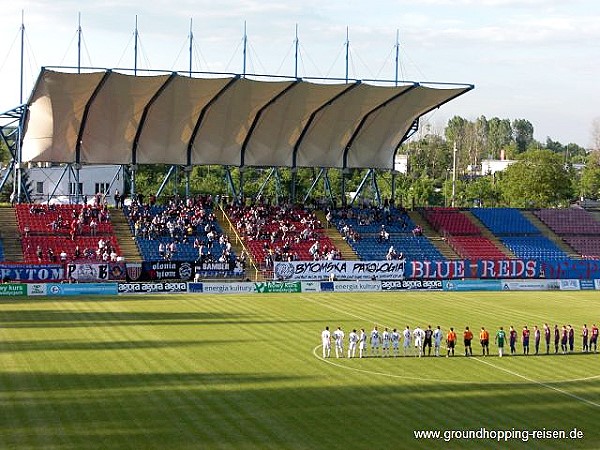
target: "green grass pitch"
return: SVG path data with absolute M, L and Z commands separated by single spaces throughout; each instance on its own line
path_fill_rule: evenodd
M 530 448 L 600 448 L 600 354 L 582 354 L 497 358 L 495 345 L 490 345 L 493 357 L 321 359 L 320 333 L 325 325 L 346 331 L 363 327 L 368 331 L 375 325 L 399 328 L 432 325 L 461 332 L 467 324 L 475 332 L 474 352 L 480 354 L 477 332 L 483 324 L 492 333 L 499 327 L 571 323 L 576 331 L 576 351 L 581 350 L 580 327 L 584 324 L 600 323 L 600 294 L 593 292 L 519 292 L 477 293 L 420 292 L 336 294 L 252 295 L 169 295 L 11 300 L 0 301 L 0 449 L 235 449 Z M 515 439 L 499 443 L 494 439 L 452 440 L 416 440 L 415 430 L 482 430 L 581 430 L 584 439 Z M 458 355 L 464 350 L 459 336 Z

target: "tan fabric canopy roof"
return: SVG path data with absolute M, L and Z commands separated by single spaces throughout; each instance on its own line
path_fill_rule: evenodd
M 430 88 L 416 83 L 394 87 L 384 87 L 358 82 L 347 84 L 318 84 L 300 80 L 260 81 L 240 77 L 218 78 L 193 78 L 179 75 L 135 76 L 111 71 L 77 74 L 42 69 L 29 101 L 22 150 L 22 161 L 93 164 L 149 164 L 206 165 L 363 168 L 393 169 L 394 154 L 415 121 L 422 115 L 471 89 L 470 84 L 447 88 Z

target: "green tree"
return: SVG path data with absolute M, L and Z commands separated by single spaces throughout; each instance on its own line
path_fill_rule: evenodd
M 600 199 L 600 150 L 597 150 L 590 153 L 587 160 L 587 163 L 581 174 L 579 187 L 579 191 L 582 196 L 593 199 Z
M 549 150 L 530 150 L 520 155 L 518 161 L 507 168 L 501 175 L 499 187 L 502 198 L 509 206 L 518 207 L 545 207 L 566 206 L 573 197 L 573 189 L 572 182 L 573 176 L 572 169 L 566 166 L 562 157 Z
M 513 132 L 510 120 L 506 119 L 501 119 L 494 117 L 488 120 L 488 156 L 496 159 L 500 158 L 501 150 L 505 150 L 511 143 L 513 139 Z
M 518 152 L 520 153 L 525 152 L 528 147 L 534 140 L 534 128 L 532 124 L 528 120 L 524 119 L 514 119 L 512 125 L 514 135 L 514 139 L 516 143 Z

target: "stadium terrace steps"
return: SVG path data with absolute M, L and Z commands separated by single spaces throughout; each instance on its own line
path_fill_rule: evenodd
M 479 228 L 482 236 L 486 238 L 490 241 L 504 254 L 511 259 L 515 259 L 516 257 L 500 240 L 497 236 L 492 233 L 471 211 L 463 211 L 463 215 L 464 214 L 469 217 L 472 223 Z
M 347 242 L 340 233 L 335 226 L 329 226 L 327 223 L 325 211 L 319 210 L 315 212 L 315 214 L 321 223 L 325 226 L 324 230 L 324 234 L 329 237 L 334 246 L 341 252 L 343 260 L 358 260 L 360 259 L 354 250 Z
M 408 212 L 408 215 L 413 222 L 421 226 L 422 230 L 423 236 L 427 237 L 434 247 L 436 247 L 443 257 L 448 260 L 459 259 L 458 255 L 448 243 L 437 231 L 433 229 L 429 223 L 418 211 L 413 210 Z
M 578 256 L 574 250 L 564 241 L 555 233 L 532 212 L 523 210 L 521 212 L 523 216 L 529 220 L 534 226 L 540 230 L 541 234 L 547 238 L 555 244 L 561 250 L 566 253 L 569 257 L 573 258 L 577 258 Z
M 0 207 L 0 236 L 1 236 L 4 249 L 4 260 L 14 262 L 23 262 L 24 260 L 22 247 L 20 242 L 21 238 L 14 208 L 8 206 Z
M 216 220 L 218 224 L 224 232 L 229 238 L 233 252 L 237 255 L 241 255 L 244 250 L 244 247 L 235 228 L 228 219 L 220 205 L 213 208 L 213 213 L 215 214 Z M 252 258 L 250 254 L 248 249 L 246 249 L 246 253 L 248 254 L 250 259 Z
M 131 229 L 122 209 L 114 208 L 110 212 L 114 235 L 116 236 L 122 256 L 129 262 L 141 262 L 143 259 L 132 235 Z

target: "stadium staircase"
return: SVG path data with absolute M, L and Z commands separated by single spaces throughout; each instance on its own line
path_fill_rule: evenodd
M 463 214 L 467 216 L 480 231 L 482 236 L 488 239 L 509 259 L 517 259 L 513 252 L 504 245 L 497 236 L 492 233 L 472 212 L 468 211 L 462 211 Z
M 129 262 L 141 262 L 143 259 L 133 236 L 127 219 L 124 214 L 122 209 L 114 208 L 110 212 L 113 231 L 118 241 L 122 256 Z
M 523 210 L 521 212 L 523 216 L 531 222 L 534 226 L 540 230 L 541 234 L 547 238 L 555 244 L 558 248 L 564 252 L 571 258 L 578 258 L 577 253 L 557 235 L 532 212 Z
M 21 238 L 14 208 L 7 206 L 2 206 L 0 209 L 0 236 L 2 239 L 4 250 L 4 260 L 14 262 L 24 262 L 23 252 L 21 244 Z
M 358 260 L 360 259 L 354 250 L 347 242 L 340 233 L 335 226 L 331 226 L 327 224 L 326 215 L 324 211 L 319 210 L 314 213 L 319 220 L 324 226 L 324 234 L 329 237 L 334 246 L 341 252 L 343 260 Z
M 416 210 L 412 210 L 407 212 L 411 220 L 416 224 L 420 225 L 424 236 L 428 238 L 430 242 L 434 245 L 446 260 L 460 259 L 458 255 L 441 235 L 435 230 L 431 226 L 427 220 Z
M 219 205 L 212 209 L 216 219 L 224 234 L 228 236 L 233 252 L 237 255 L 241 255 L 244 250 L 249 262 L 246 266 L 246 273 L 248 277 L 254 281 L 258 281 L 273 280 L 272 271 L 263 271 L 258 268 L 259 264 L 253 259 L 252 254 L 243 244 L 235 228 L 220 205 Z

